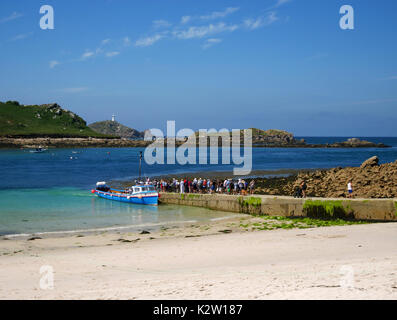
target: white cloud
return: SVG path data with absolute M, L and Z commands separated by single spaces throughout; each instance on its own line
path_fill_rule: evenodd
M 109 39 L 104 39 L 103 41 L 102 39 L 101 46 L 103 46 L 107 44 L 112 40 Z
M 74 87 L 72 88 L 65 88 L 57 90 L 60 92 L 67 93 L 78 93 L 83 92 L 88 90 L 88 88 L 86 87 Z
M 280 7 L 281 6 L 287 3 L 293 1 L 291 0 L 277 0 L 276 5 L 275 3 L 274 8 Z
M 3 23 L 11 21 L 19 18 L 23 16 L 23 14 L 17 12 L 13 12 L 10 16 L 2 18 L 1 20 L 0 18 L 0 23 Z
M 156 34 L 156 35 L 149 37 L 139 39 L 135 42 L 135 46 L 138 47 L 145 47 L 153 45 L 155 43 L 164 37 L 164 36 L 160 34 Z
M 244 25 L 248 28 L 252 30 L 268 25 L 269 25 L 275 22 L 279 19 L 276 14 L 275 12 L 271 12 L 266 15 L 267 16 L 262 16 L 255 19 L 247 19 L 244 21 Z
M 32 32 L 28 32 L 30 33 L 20 34 L 12 38 L 11 41 L 16 41 L 25 39 L 34 33 Z
M 157 20 L 153 21 L 153 27 L 156 28 L 166 28 L 171 26 L 172 24 L 165 20 Z
M 203 46 L 203 49 L 206 49 L 212 47 L 214 45 L 222 42 L 222 39 L 216 38 L 211 38 L 206 40 Z
M 237 25 L 228 25 L 222 22 L 221 22 L 217 24 L 210 24 L 206 26 L 193 26 L 189 28 L 186 30 L 178 30 L 173 32 L 173 34 L 176 38 L 180 39 L 184 39 L 201 38 L 215 34 L 218 34 L 224 32 L 232 32 L 239 28 L 238 27 Z
M 81 57 L 82 61 L 83 60 L 93 57 L 95 53 L 91 51 L 88 51 L 84 53 Z
M 123 42 L 124 46 L 130 46 L 131 45 L 131 41 L 129 37 L 124 37 Z
M 112 57 L 116 56 L 120 54 L 120 52 L 116 51 L 112 51 L 114 52 L 110 52 L 106 53 L 106 57 Z
M 225 11 L 212 12 L 211 14 L 202 16 L 200 18 L 204 20 L 210 20 L 219 18 L 223 18 L 239 10 L 239 8 L 237 7 L 229 7 L 224 10 Z
M 53 60 L 49 62 L 49 65 L 51 69 L 55 67 L 61 63 L 55 60 Z
M 185 24 L 189 22 L 191 20 L 191 16 L 183 16 L 181 19 L 181 24 Z

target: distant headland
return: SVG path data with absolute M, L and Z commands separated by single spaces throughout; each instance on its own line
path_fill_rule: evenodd
M 145 133 L 118 123 L 115 119 L 97 122 L 87 125 L 86 121 L 76 114 L 63 108 L 56 103 L 40 105 L 23 105 L 16 101 L 8 101 L 4 103 L 0 101 L 0 148 L 34 148 L 39 146 L 53 148 L 98 147 L 145 147 L 153 142 L 144 140 Z M 352 138 L 346 141 L 329 144 L 308 144 L 305 140 L 294 138 L 293 134 L 282 130 L 263 130 L 251 127 L 252 133 L 252 147 L 262 147 L 273 148 L 277 147 L 288 148 L 385 148 L 390 146 L 380 143 L 375 143 Z M 199 136 L 196 132 L 197 144 Z M 179 141 L 176 145 L 184 143 Z

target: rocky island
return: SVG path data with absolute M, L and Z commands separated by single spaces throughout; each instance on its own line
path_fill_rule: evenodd
M 98 132 L 87 126 L 86 121 L 74 113 L 61 107 L 57 103 L 38 105 L 23 105 L 16 101 L 9 101 L 5 103 L 0 102 L 0 148 L 35 148 L 40 146 L 49 148 L 88 147 L 141 147 L 148 144 L 143 141 L 134 141 L 109 133 L 104 133 Z
M 87 125 L 86 121 L 76 114 L 63 108 L 56 103 L 39 105 L 23 105 L 16 101 L 9 101 L 5 103 L 0 102 L 0 148 L 34 148 L 38 147 L 61 148 L 90 147 L 146 147 L 152 142 L 143 140 L 147 130 L 143 132 L 130 128 L 115 121 L 102 121 Z M 293 134 L 282 130 L 266 130 L 251 128 L 253 147 L 280 148 L 384 148 L 388 146 L 381 143 L 379 144 L 354 138 L 341 142 L 330 144 L 309 144 L 303 139 L 296 139 Z M 241 144 L 244 142 L 242 129 L 240 133 Z M 196 132 L 196 145 L 199 141 L 199 134 Z M 178 146 L 184 142 L 178 142 Z
M 112 120 L 102 121 L 93 123 L 88 126 L 94 131 L 101 134 L 110 135 L 120 137 L 125 139 L 129 139 L 138 140 L 144 138 L 144 133 L 132 128 L 130 128 L 116 121 Z

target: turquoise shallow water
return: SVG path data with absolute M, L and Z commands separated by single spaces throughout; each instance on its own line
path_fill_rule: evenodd
M 204 209 L 180 206 L 164 205 L 156 207 L 126 204 L 98 198 L 86 190 L 75 188 L 52 188 L 50 189 L 22 189 L 0 190 L 0 235 L 21 234 L 29 234 L 42 232 L 85 231 L 92 231 L 92 229 L 116 229 L 120 228 L 143 229 L 157 228 L 161 225 L 184 222 L 207 221 L 223 217 L 231 214 Z

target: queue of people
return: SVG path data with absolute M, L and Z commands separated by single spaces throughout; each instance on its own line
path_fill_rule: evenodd
M 254 194 L 255 190 L 255 180 L 251 179 L 247 181 L 243 179 L 234 180 L 232 179 L 227 179 L 223 180 L 217 179 L 212 180 L 199 178 L 190 179 L 186 178 L 178 180 L 174 178 L 172 181 L 163 179 L 151 181 L 149 178 L 144 182 L 140 182 L 139 184 L 152 185 L 160 192 L 192 193 L 207 193 L 212 194 L 212 193 L 241 195 Z M 296 185 L 293 196 L 296 198 L 307 198 L 307 184 L 305 180 L 302 180 L 299 185 Z M 353 186 L 351 180 L 349 180 L 347 186 L 348 191 L 347 198 L 353 198 Z
M 159 180 L 155 180 L 151 183 L 157 188 L 158 191 L 165 192 L 190 193 L 207 193 L 211 194 L 213 193 L 236 194 L 253 194 L 255 189 L 255 182 L 253 178 L 250 182 L 243 179 L 234 180 L 232 179 L 227 179 L 223 180 L 217 179 L 212 180 L 199 178 L 189 179 L 188 178 L 180 179 L 179 180 L 174 178 L 172 181 L 163 179 Z

